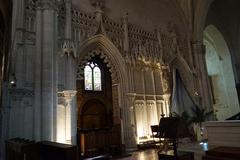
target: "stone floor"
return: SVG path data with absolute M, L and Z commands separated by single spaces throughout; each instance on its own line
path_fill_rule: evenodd
M 124 158 L 120 158 L 116 160 L 158 160 L 157 154 L 157 150 L 155 149 L 148 149 L 139 151 L 137 151 L 130 154 L 132 155 Z
M 194 153 L 194 159 L 197 160 L 202 160 L 202 158 L 205 154 L 205 151 L 209 149 L 207 143 L 200 144 L 197 142 L 193 143 L 179 144 L 178 148 L 180 152 L 181 151 L 186 152 L 190 152 Z M 158 160 L 157 149 L 155 148 L 156 149 L 150 148 L 152 149 L 148 149 L 137 151 L 130 154 L 132 155 L 124 158 L 120 158 L 116 160 Z

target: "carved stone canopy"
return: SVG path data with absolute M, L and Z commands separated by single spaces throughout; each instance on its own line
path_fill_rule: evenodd
M 69 56 L 73 56 L 73 58 L 76 58 L 76 48 L 72 40 L 66 39 L 64 39 L 62 43 L 62 50 L 61 54 L 64 55 L 65 54 Z

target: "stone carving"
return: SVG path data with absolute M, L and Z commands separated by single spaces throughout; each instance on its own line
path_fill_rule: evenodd
M 73 35 L 73 39 L 78 43 L 80 43 L 88 38 L 92 35 L 94 34 L 94 28 L 96 23 L 95 18 L 96 18 L 94 14 L 90 14 L 79 10 L 73 7 L 72 10 L 72 17 Z
M 181 64 L 175 64 L 173 63 L 180 63 L 174 60 L 179 57 L 180 57 L 186 61 L 189 68 L 192 68 L 193 61 L 191 55 L 191 47 L 189 38 L 179 34 L 177 26 L 170 21 L 166 31 L 158 27 L 153 31 L 147 31 L 139 26 L 137 26 L 128 21 L 128 14 L 126 13 L 120 20 L 112 19 L 105 14 L 104 15 L 105 4 L 105 0 L 90 0 L 90 2 L 95 9 L 95 13 L 91 13 L 83 11 L 72 5 L 72 41 L 64 39 L 65 25 L 66 17 L 65 19 L 66 10 L 64 1 L 51 1 L 49 0 L 43 3 L 39 1 L 30 0 L 26 0 L 26 4 L 25 17 L 26 25 L 25 27 L 28 32 L 25 33 L 25 39 L 30 42 L 35 42 L 35 31 L 34 27 L 36 16 L 36 9 L 40 7 L 45 9 L 49 8 L 54 9 L 53 6 L 58 7 L 57 14 L 58 12 L 58 50 L 61 50 L 61 53 L 65 53 L 69 55 L 77 56 L 73 53 L 76 53 L 79 46 L 86 40 L 95 34 L 104 34 L 118 49 L 124 58 L 127 65 L 143 69 L 147 68 L 154 69 L 161 69 L 163 65 L 170 66 L 175 65 L 182 70 Z M 77 79 L 81 79 L 83 75 L 84 64 L 95 55 L 100 55 L 109 68 L 112 78 L 117 81 L 118 74 L 113 64 L 111 64 L 108 57 L 98 49 L 95 48 L 89 51 L 88 55 L 83 58 L 77 69 Z M 168 79 L 164 78 L 163 86 L 165 92 L 168 92 L 169 88 Z M 184 75 L 182 75 L 185 84 L 191 84 L 192 79 Z M 100 26 L 105 32 L 96 32 L 96 28 Z M 185 74 L 183 70 L 179 72 Z M 192 86 L 185 85 L 189 88 Z M 168 75 L 164 76 L 168 78 Z M 99 14 L 100 16 L 100 22 L 99 19 Z
M 73 56 L 71 57 L 76 58 L 77 57 L 76 53 L 76 49 L 75 45 L 73 41 L 68 39 L 64 39 L 62 43 L 62 49 L 61 47 L 62 50 L 61 55 L 67 54 L 65 55 L 69 56 Z
M 179 35 L 178 30 L 175 24 L 169 21 L 168 31 L 164 32 L 160 30 L 151 32 L 145 30 L 140 27 L 130 23 L 126 19 L 126 15 L 122 21 L 113 20 L 101 13 L 102 15 L 102 24 L 106 32 L 107 37 L 110 39 L 123 55 L 125 57 L 129 60 L 129 59 L 134 60 L 142 59 L 152 61 L 152 60 L 160 62 L 163 60 L 167 65 L 174 59 L 176 54 L 180 54 L 190 65 L 192 61 L 191 58 L 193 58 L 189 55 L 190 51 L 190 42 L 188 38 Z M 73 36 L 73 40 L 78 43 L 75 43 L 80 45 L 83 41 L 90 37 L 94 34 L 97 22 L 96 21 L 96 14 L 90 13 L 85 12 L 80 10 L 75 7 L 72 7 L 72 22 L 73 26 L 72 30 Z M 50 6 L 57 3 L 48 1 L 43 4 L 32 0 L 26 0 L 26 11 L 27 15 L 34 15 L 34 16 L 31 16 L 34 22 L 35 12 L 37 6 Z M 64 3 L 58 3 L 58 10 L 59 34 L 60 38 L 64 30 L 64 25 L 63 25 L 65 18 L 65 8 Z M 105 7 L 105 0 L 90 0 L 91 4 L 95 7 L 96 11 L 98 9 L 102 11 Z M 128 32 L 128 38 L 126 41 L 126 34 L 125 36 L 124 26 L 127 26 Z M 124 51 L 124 43 L 126 47 L 126 42 L 127 40 L 129 52 Z
M 29 12 L 34 13 L 36 10 L 36 0 L 26 0 L 25 3 L 26 1 L 25 6 L 26 9 L 25 12 Z
M 106 16 L 103 16 L 103 24 L 106 31 L 107 36 L 119 50 L 122 54 L 123 53 L 123 49 L 124 35 L 123 27 L 121 22 L 117 22 L 113 20 Z
M 129 24 L 129 39 L 130 57 L 134 57 L 134 59 L 142 59 L 149 60 L 159 58 L 160 52 L 160 47 L 158 41 L 157 35 L 153 32 L 148 32 L 132 24 Z M 156 60 L 159 61 L 160 61 L 160 59 Z

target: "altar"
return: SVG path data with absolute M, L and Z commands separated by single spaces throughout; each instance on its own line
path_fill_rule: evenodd
M 207 133 L 208 141 L 209 146 L 223 146 L 236 147 L 240 147 L 240 120 L 228 120 L 226 121 L 214 121 L 204 122 L 203 125 Z

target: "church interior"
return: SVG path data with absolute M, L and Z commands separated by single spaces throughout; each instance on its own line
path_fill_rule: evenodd
M 0 159 L 7 160 L 45 160 L 56 159 L 60 160 L 99 159 L 152 160 L 158 159 L 233 160 L 240 159 L 240 41 L 240 0 L 103 0 L 0 0 L 0 150 Z M 172 150 L 172 155 L 168 155 L 168 150 Z

